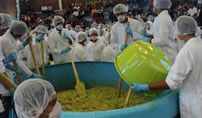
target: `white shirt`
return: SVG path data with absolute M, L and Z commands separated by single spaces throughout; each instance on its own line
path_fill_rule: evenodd
M 202 39 L 199 37 L 195 38 L 193 38 L 187 42 L 184 46 L 180 51 L 176 58 L 176 60 L 169 73 L 165 82 L 169 85 L 170 89 L 174 90 L 178 88 L 180 88 L 180 109 L 181 117 L 184 118 L 202 118 L 202 111 L 201 113 L 202 107 L 202 71 L 201 73 L 202 67 L 202 61 L 201 63 L 202 57 L 202 51 L 201 53 L 202 45 Z
M 1 37 L 0 42 L 2 46 L 2 51 L 4 56 L 6 57 L 10 54 L 15 52 L 18 53 L 18 51 L 24 49 L 23 45 L 21 44 L 18 45 L 17 41 L 14 38 L 11 34 L 10 31 L 8 31 Z M 23 73 L 29 77 L 32 75 L 32 71 L 28 69 L 19 57 L 19 55 L 17 60 L 16 60 L 18 65 L 21 69 Z M 15 77 L 15 72 L 8 70 L 6 70 L 6 73 L 10 79 L 13 79 L 14 75 Z
M 74 56 L 76 62 L 88 61 L 92 61 L 92 60 L 89 55 L 87 51 L 86 47 L 85 47 L 78 43 L 74 43 L 76 44 L 73 46 L 75 46 L 72 51 L 72 53 Z
M 97 61 L 101 61 L 102 59 L 102 53 L 104 49 L 105 45 L 103 41 L 104 40 L 98 39 L 97 42 L 94 43 L 90 41 L 87 45 L 87 49 L 90 57 L 94 60 Z
M 0 43 L 0 72 L 4 73 L 5 71 L 5 67 L 3 63 L 3 59 L 5 58 L 2 52 L 2 48 Z
M 50 51 L 52 54 L 54 59 L 54 63 L 56 64 L 60 64 L 70 62 L 70 59 L 68 57 L 68 53 L 61 54 L 62 50 L 65 50 L 63 49 L 67 48 L 67 46 L 65 40 L 67 40 L 63 38 L 63 34 L 66 33 L 67 30 L 63 29 L 61 34 L 60 35 L 56 28 L 54 28 L 52 32 L 49 34 L 48 39 L 48 43 L 50 50 Z
M 157 16 L 153 24 L 152 31 L 153 29 L 153 35 L 152 44 L 153 44 L 158 47 L 166 53 L 171 61 L 174 63 L 176 55 L 177 55 L 177 45 L 175 39 L 174 32 L 174 28 L 172 20 L 170 16 L 169 15 L 167 10 L 164 10 Z
M 122 46 L 120 45 L 125 44 L 126 31 L 125 30 L 127 26 L 127 24 L 123 24 L 119 22 L 116 23 L 116 24 L 112 26 L 111 37 L 111 43 L 118 45 L 116 46 Z M 130 23 L 129 27 L 130 27 L 133 32 L 133 38 L 130 36 L 128 36 L 128 45 L 132 43 L 135 40 L 141 37 L 139 33 L 141 31 L 141 27 L 140 22 L 134 19 L 128 18 L 128 20 Z M 119 48 L 120 50 L 120 47 Z
M 197 8 L 195 7 L 191 8 L 188 10 L 188 15 L 193 16 L 196 14 L 197 14 Z

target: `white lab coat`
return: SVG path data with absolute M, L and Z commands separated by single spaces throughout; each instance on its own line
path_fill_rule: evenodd
M 39 42 L 35 42 L 37 43 L 33 44 L 33 46 L 37 60 L 38 64 L 38 65 L 40 68 L 42 64 L 41 49 L 41 43 Z M 34 69 L 35 67 L 33 61 L 32 55 L 31 54 L 30 47 L 28 46 L 26 47 L 27 51 L 26 49 L 27 53 L 27 65 L 30 69 Z M 44 44 L 43 42 L 44 46 L 44 64 L 47 65 L 48 61 L 48 50 L 49 48 L 47 44 L 47 40 L 44 39 Z
M 19 45 L 17 42 L 11 34 L 10 31 L 8 31 L 1 37 L 0 42 L 2 46 L 2 51 L 4 56 L 6 57 L 10 54 L 15 52 L 18 53 L 18 51 L 24 49 L 23 45 L 20 43 Z M 30 77 L 32 75 L 32 71 L 26 66 L 25 65 L 19 57 L 19 55 L 17 60 L 16 60 L 19 67 L 21 68 L 22 72 L 23 73 L 27 76 Z M 6 68 L 6 73 L 10 79 L 13 79 L 14 75 L 15 77 L 15 72 L 11 71 L 7 69 Z
M 202 66 L 202 62 L 201 64 L 202 56 L 201 50 L 202 48 L 202 39 L 199 37 L 195 38 L 193 38 L 187 42 L 184 46 L 180 51 L 176 58 L 176 60 L 169 73 L 167 77 L 166 82 L 168 85 L 170 89 L 174 90 L 178 88 L 180 89 L 180 97 L 179 95 L 180 101 L 180 109 L 181 117 L 184 118 L 202 118 L 202 111 L 201 113 L 202 107 L 202 72 L 201 74 Z
M 63 29 L 61 34 L 59 34 L 59 33 L 56 29 L 55 27 L 52 32 L 49 34 L 48 39 L 48 44 L 50 49 L 50 53 L 52 53 L 54 59 L 54 63 L 56 64 L 60 64 L 70 62 L 70 59 L 68 57 L 68 53 L 61 54 L 62 50 L 66 48 L 67 48 L 66 41 L 65 43 L 66 38 L 65 40 L 62 35 L 65 33 L 66 33 L 67 30 Z
M 0 72 L 3 73 L 5 72 L 5 67 L 2 61 L 3 61 L 4 57 L 2 52 L 1 43 L 0 45 Z M 0 94 L 2 95 L 8 92 L 8 91 L 0 82 Z M 5 110 L 3 106 L 1 99 L 0 101 L 0 113 L 1 113 Z
M 127 26 L 127 24 L 123 24 L 119 22 L 118 22 L 112 26 L 111 35 L 111 43 L 117 45 L 118 49 L 120 50 L 118 50 L 120 53 L 121 49 L 122 48 L 120 48 L 122 44 L 125 44 L 125 40 L 126 34 L 125 30 Z M 135 40 L 140 39 L 138 38 L 143 37 L 139 34 L 142 29 L 141 25 L 139 21 L 134 19 L 128 18 L 128 20 L 130 23 L 129 27 L 130 27 L 133 32 L 133 39 L 129 34 L 128 39 L 128 45 L 132 43 Z
M 88 61 L 92 61 L 92 60 L 89 55 L 87 49 L 85 45 L 85 47 L 78 43 L 75 43 L 73 50 L 72 48 L 72 53 L 76 62 Z
M 117 54 L 119 53 L 116 48 L 118 47 L 111 45 L 109 45 L 105 47 L 102 53 L 102 61 L 107 62 L 114 62 L 114 60 Z
M 197 15 L 198 10 L 197 9 L 196 7 L 192 7 L 194 8 L 190 8 L 188 11 L 188 15 L 192 16 Z
M 169 15 L 167 10 L 165 10 L 161 12 L 156 18 L 153 25 L 153 36 L 154 38 L 152 40 L 152 44 L 153 44 L 158 47 L 166 53 L 171 61 L 174 63 L 176 55 L 177 55 L 177 45 L 175 39 L 174 32 L 174 28 L 172 20 L 170 16 Z
M 97 42 L 94 43 L 90 41 L 87 45 L 87 50 L 89 54 L 89 55 L 93 60 L 97 61 L 101 61 L 102 59 L 102 53 L 104 49 L 105 45 L 103 41 L 104 40 L 98 39 Z

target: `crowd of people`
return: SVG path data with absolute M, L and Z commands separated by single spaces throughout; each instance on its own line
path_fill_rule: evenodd
M 180 87 L 180 109 L 181 117 L 185 118 L 196 117 L 202 117 L 200 110 L 202 109 L 201 102 L 201 82 L 202 76 L 200 72 L 202 68 L 201 62 L 202 58 L 201 51 L 198 49 L 202 48 L 201 30 L 196 21 L 201 14 L 201 11 L 191 5 L 187 5 L 179 6 L 178 11 L 179 11 L 178 16 L 174 22 L 168 11 L 171 8 L 172 4 L 170 0 L 154 0 L 153 5 L 155 16 L 151 14 L 130 14 L 129 7 L 124 4 L 118 4 L 114 6 L 112 11 L 116 19 L 114 22 L 107 24 L 100 20 L 95 20 L 90 23 L 84 20 L 80 20 L 80 13 L 88 14 L 80 4 L 73 4 L 71 8 L 73 9 L 73 20 L 66 19 L 62 16 L 51 14 L 47 16 L 42 15 L 26 15 L 21 17 L 20 21 L 12 21 L 12 17 L 8 14 L 0 13 L 0 71 L 13 81 L 16 72 L 24 74 L 29 78 L 42 78 L 41 76 L 31 71 L 35 66 L 33 61 L 29 43 L 31 42 L 38 61 L 38 66 L 42 67 L 42 52 L 43 50 L 45 65 L 53 65 L 71 62 L 68 53 L 71 53 L 76 62 L 91 61 L 95 61 L 114 62 L 115 57 L 132 43 L 139 40 L 151 43 L 159 48 L 167 54 L 168 58 L 173 62 L 173 66 L 170 71 L 165 81 L 158 83 L 150 84 L 152 85 L 134 83 L 130 86 L 137 92 L 152 90 L 159 90 L 170 89 L 174 90 Z M 54 88 L 51 84 L 43 80 L 25 80 L 17 89 L 13 94 L 13 89 L 8 87 L 5 83 L 0 83 L 0 117 L 4 118 L 8 118 L 8 114 L 11 106 L 11 96 L 14 94 L 14 100 L 16 112 L 19 118 L 39 118 L 50 117 L 59 118 L 61 111 L 61 106 L 57 101 Z M 104 8 L 102 4 L 97 3 L 98 9 L 94 10 L 93 3 L 88 2 L 87 5 L 92 6 L 91 13 L 97 17 L 98 13 L 102 13 Z M 43 5 L 42 11 L 47 13 L 47 9 Z M 109 2 L 107 8 L 112 7 L 112 3 Z M 16 62 L 18 66 L 14 66 L 11 62 Z M 181 10 L 188 6 L 187 10 Z M 192 100 L 194 95 L 196 99 Z M 128 37 L 127 41 L 124 37 Z M 190 109 L 191 106 L 194 110 Z

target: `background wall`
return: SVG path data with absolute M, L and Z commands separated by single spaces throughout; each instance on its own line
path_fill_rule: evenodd
M 48 5 L 50 5 L 48 4 L 52 5 L 54 10 L 58 10 L 59 8 L 59 4 L 58 0 L 29 0 L 31 4 L 30 7 L 31 5 L 31 10 L 36 11 L 40 11 L 41 7 L 43 4 Z M 87 0 L 63 0 L 63 9 L 64 9 L 73 3 L 84 1 L 89 1 Z M 23 6 L 25 1 L 26 0 L 21 0 L 21 6 Z M 126 0 L 124 0 L 113 0 L 116 2 L 122 2 Z M 94 1 L 98 1 L 96 0 L 91 0 Z
M 16 0 L 0 0 L 0 13 L 8 13 L 14 17 L 16 16 Z

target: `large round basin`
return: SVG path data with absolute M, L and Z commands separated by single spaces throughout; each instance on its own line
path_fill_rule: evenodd
M 61 118 L 173 118 L 179 113 L 178 102 L 178 92 L 176 91 L 164 91 L 163 94 L 151 101 L 145 104 L 133 107 L 131 107 L 124 109 L 120 109 L 107 111 L 89 112 L 71 112 L 63 111 Z M 87 88 L 91 88 L 97 86 L 103 86 L 103 85 L 116 87 L 118 86 L 119 78 L 120 78 L 114 66 L 115 65 L 111 63 L 99 62 L 79 62 L 81 63 L 76 63 L 76 65 L 81 81 L 85 83 L 86 87 Z M 71 63 L 66 63 L 68 64 L 57 65 L 46 67 L 46 80 L 47 80 L 52 83 L 56 90 L 57 91 L 59 91 L 74 88 L 75 84 L 75 81 Z M 124 82 L 123 85 L 124 88 L 128 88 L 128 87 Z M 27 79 L 24 76 L 23 79 Z

